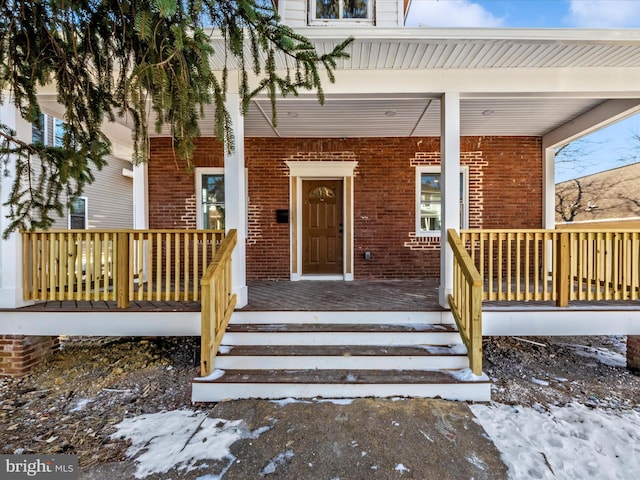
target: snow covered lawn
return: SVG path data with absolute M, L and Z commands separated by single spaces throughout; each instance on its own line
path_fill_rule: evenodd
M 640 471 L 640 414 L 634 410 L 615 410 L 594 409 L 575 403 L 562 407 L 555 406 L 534 408 L 499 404 L 472 405 L 471 409 L 479 422 L 494 442 L 509 470 L 509 479 L 619 479 L 630 480 L 637 479 Z

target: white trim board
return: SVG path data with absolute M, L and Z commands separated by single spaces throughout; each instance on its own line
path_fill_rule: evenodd
M 201 330 L 201 316 L 199 312 L 63 312 L 0 311 L 0 334 L 17 335 L 30 335 L 107 336 L 200 336 Z
M 498 311 L 484 310 L 482 314 L 483 336 L 564 336 L 587 335 L 640 335 L 640 310 L 572 310 L 502 310 Z

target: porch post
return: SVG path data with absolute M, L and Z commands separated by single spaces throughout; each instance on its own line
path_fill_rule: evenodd
M 142 230 L 147 229 L 149 224 L 148 219 L 148 165 L 146 161 L 133 166 L 133 228 Z
M 447 230 L 451 228 L 460 231 L 460 93 L 445 93 L 441 98 L 441 202 L 441 256 L 439 302 L 444 308 L 448 308 L 448 296 L 453 290 L 453 253 L 447 242 Z
M 238 240 L 232 258 L 232 284 L 233 292 L 237 294 L 237 307 L 244 307 L 248 302 L 248 294 L 246 282 L 246 246 L 247 224 L 247 187 L 244 156 L 244 119 L 241 113 L 241 100 L 239 94 L 227 94 L 226 107 L 230 113 L 235 139 L 235 146 L 231 153 L 225 152 L 224 168 L 225 190 L 225 230 L 236 229 Z
M 23 301 L 22 270 L 22 236 L 18 233 L 12 233 L 7 240 L 0 240 L 0 308 L 16 308 L 34 303 L 31 301 Z M 3 102 L 0 106 L 0 122 L 15 130 L 21 139 L 31 142 L 31 125 L 22 119 L 10 99 L 4 94 Z M 9 225 L 8 217 L 10 208 L 3 205 L 7 202 L 14 178 L 15 168 L 15 158 L 10 155 L 7 166 L 10 173 L 9 177 L 0 176 L 0 236 Z
M 543 147 L 543 213 L 543 228 L 548 229 L 555 229 L 555 149 L 552 147 Z

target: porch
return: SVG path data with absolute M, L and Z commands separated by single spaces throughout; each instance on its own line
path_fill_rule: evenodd
M 0 311 L 3 333 L 31 335 L 202 336 L 202 378 L 194 382 L 194 401 L 215 401 L 232 396 L 396 396 L 440 396 L 457 399 L 489 399 L 488 382 L 481 377 L 482 335 L 573 335 L 640 334 L 640 304 L 637 273 L 639 234 L 630 232 L 482 231 L 449 232 L 449 244 L 455 252 L 453 293 L 449 297 L 451 309 L 445 309 L 438 303 L 439 280 L 289 281 L 249 281 L 247 305 L 234 311 L 235 297 L 232 293 L 230 260 L 236 234 L 207 240 L 199 237 L 204 232 L 164 232 L 124 233 L 126 241 L 111 237 L 54 233 L 25 236 L 25 297 L 50 299 L 19 309 Z M 455 378 L 468 367 L 476 376 Z M 202 272 L 201 287 L 197 287 L 198 272 Z M 124 279 L 127 289 L 117 283 Z

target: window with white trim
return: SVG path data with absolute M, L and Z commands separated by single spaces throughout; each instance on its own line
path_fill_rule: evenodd
M 373 15 L 373 0 L 309 0 L 309 18 L 311 23 L 351 22 L 358 23 L 372 23 Z
M 440 187 L 441 183 L 441 173 L 439 167 L 418 167 L 416 170 L 416 232 L 417 236 L 439 236 L 441 232 L 442 206 L 442 196 Z M 462 166 L 460 176 L 460 222 L 461 228 L 468 228 L 468 167 Z
M 225 203 L 224 172 L 224 168 L 196 168 L 196 190 L 197 212 L 197 228 L 202 229 L 225 230 Z
M 88 223 L 88 197 L 81 196 L 73 199 L 70 204 L 68 219 L 68 229 L 87 229 Z

